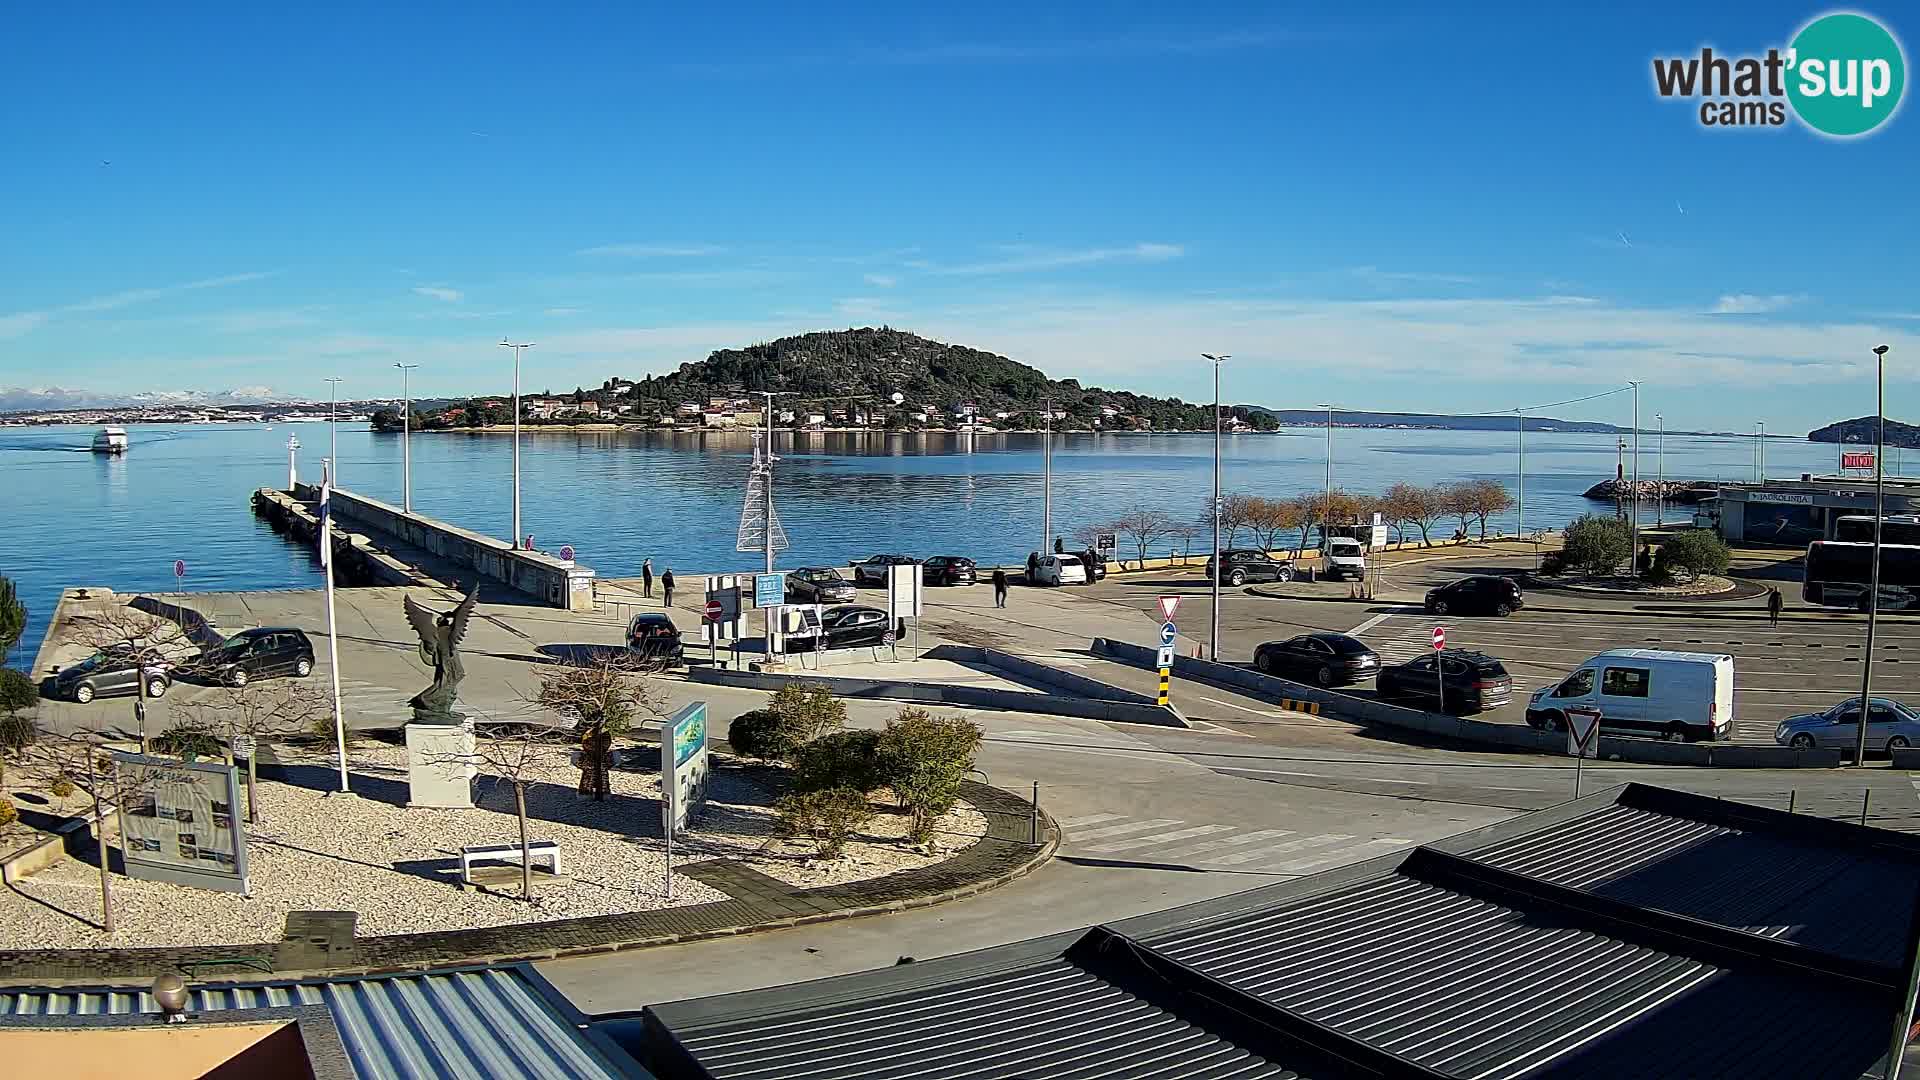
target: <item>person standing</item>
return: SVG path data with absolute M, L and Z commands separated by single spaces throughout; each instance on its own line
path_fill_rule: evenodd
M 643 590 L 643 596 L 650 598 L 653 594 L 654 575 L 650 557 L 643 560 L 641 571 Z
M 1766 604 L 1771 626 L 1778 627 L 1779 619 L 1783 606 L 1783 596 L 1777 588 L 1769 587 Z
M 992 575 L 992 582 L 996 608 L 1005 608 L 1008 590 L 1008 581 L 1006 573 L 1003 569 L 996 567 Z
M 675 579 L 672 571 L 669 567 L 661 576 L 660 581 L 663 593 L 663 606 L 670 608 L 673 603 L 673 597 L 675 585 Z

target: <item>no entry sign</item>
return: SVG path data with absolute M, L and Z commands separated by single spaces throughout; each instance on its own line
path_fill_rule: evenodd
M 1432 647 L 1436 650 L 1441 650 L 1445 648 L 1446 634 L 1446 628 L 1443 626 L 1435 626 L 1432 631 Z
M 720 622 L 724 615 L 724 607 L 718 599 L 711 599 L 706 602 L 704 609 L 705 618 L 711 622 Z

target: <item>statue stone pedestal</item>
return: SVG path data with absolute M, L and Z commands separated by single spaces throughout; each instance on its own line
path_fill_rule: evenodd
M 463 721 L 452 723 L 408 723 L 405 728 L 408 754 L 409 789 L 408 807 L 471 809 L 473 784 L 477 769 L 471 759 L 476 745 L 472 725 Z

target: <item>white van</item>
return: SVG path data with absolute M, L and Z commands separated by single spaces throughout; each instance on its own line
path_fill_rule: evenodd
M 1734 668 L 1732 655 L 1641 649 L 1621 649 L 1603 652 L 1585 661 L 1560 683 L 1533 692 L 1526 711 L 1527 722 L 1536 727 L 1563 729 L 1568 706 L 1583 706 L 1600 710 L 1602 733 L 1661 737 L 1675 742 L 1725 739 L 1732 733 Z
M 1034 583 L 1039 585 L 1058 586 L 1077 584 L 1081 585 L 1088 584 L 1087 570 L 1081 559 L 1072 555 L 1045 555 L 1038 559 Z
M 1349 537 L 1334 536 L 1325 540 L 1322 547 L 1323 563 L 1322 576 L 1330 580 L 1335 580 L 1345 577 L 1364 580 L 1366 568 L 1365 546 L 1360 540 Z

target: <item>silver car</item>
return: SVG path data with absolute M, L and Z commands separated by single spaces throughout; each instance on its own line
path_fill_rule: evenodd
M 1797 715 L 1780 722 L 1775 733 L 1776 743 L 1798 749 L 1829 748 L 1850 750 L 1857 745 L 1859 712 L 1857 697 L 1845 700 L 1824 712 Z M 1900 702 L 1885 698 L 1874 698 L 1868 719 L 1867 732 L 1867 749 L 1882 751 L 1920 745 L 1920 714 Z

